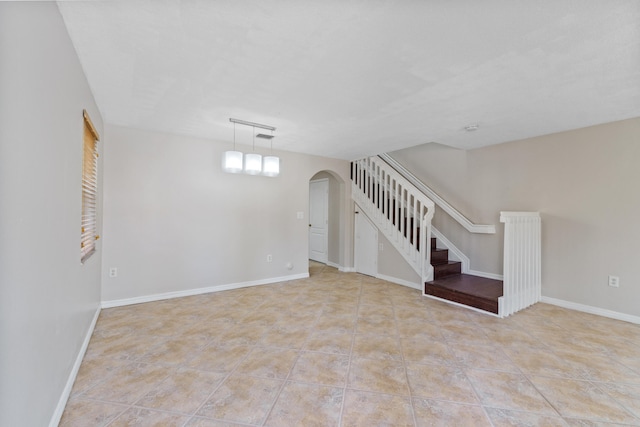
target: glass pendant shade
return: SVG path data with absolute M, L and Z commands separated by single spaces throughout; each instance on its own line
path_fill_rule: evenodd
M 262 169 L 262 156 L 259 154 L 253 153 L 249 153 L 245 155 L 245 165 L 244 172 L 251 175 L 256 175 L 261 173 Z
M 275 156 L 264 156 L 263 167 L 263 175 L 267 176 L 274 177 L 279 175 L 280 167 L 280 161 L 279 157 Z
M 239 173 L 243 171 L 243 153 L 239 151 L 225 151 L 223 158 L 223 171 L 231 173 Z

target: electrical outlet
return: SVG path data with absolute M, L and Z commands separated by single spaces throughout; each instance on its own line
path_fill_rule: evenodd
M 609 277 L 608 275 L 608 285 L 612 287 L 619 287 L 619 277 L 610 275 Z
M 273 259 L 271 254 L 268 254 L 267 257 L 267 262 L 272 262 Z
M 117 277 L 118 272 L 116 267 L 111 267 L 109 271 L 109 277 L 113 277 L 111 278 Z

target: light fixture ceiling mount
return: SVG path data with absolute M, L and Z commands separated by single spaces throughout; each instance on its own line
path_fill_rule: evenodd
M 230 118 L 229 121 L 234 123 L 251 127 L 264 129 L 272 131 L 275 131 L 276 129 L 275 127 L 258 123 L 243 120 L 232 118 Z

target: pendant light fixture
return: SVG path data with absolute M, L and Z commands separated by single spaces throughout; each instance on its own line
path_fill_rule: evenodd
M 238 173 L 242 172 L 243 168 L 243 153 L 235 150 L 236 138 L 236 125 L 234 122 L 234 149 L 231 151 L 225 151 L 223 158 L 223 165 L 222 167 L 225 172 L 232 173 Z
M 280 161 L 279 157 L 273 155 L 272 140 L 273 136 L 272 134 L 270 139 L 271 143 L 271 152 L 269 156 L 265 156 L 263 162 L 263 175 L 271 177 L 279 176 L 280 166 Z
M 245 154 L 245 162 L 244 169 L 245 173 L 252 175 L 259 175 L 262 171 L 262 155 L 255 153 L 255 127 L 253 127 L 253 146 L 252 153 Z
M 274 136 L 272 132 L 277 129 L 272 126 L 231 118 L 229 120 L 234 123 L 234 150 L 225 152 L 223 159 L 223 169 L 225 172 L 236 173 L 244 172 L 245 174 L 256 175 L 262 175 L 272 177 L 278 176 L 280 172 L 280 161 L 279 157 L 273 155 L 273 147 L 271 141 L 271 153 L 267 156 L 263 156 L 255 152 L 255 137 L 272 140 Z M 252 127 L 253 133 L 253 147 L 251 153 L 243 154 L 235 149 L 236 132 L 235 125 L 239 124 Z M 255 127 L 272 131 L 270 135 L 261 133 L 256 135 Z

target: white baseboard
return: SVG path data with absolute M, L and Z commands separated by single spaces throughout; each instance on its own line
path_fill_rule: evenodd
M 258 280 L 221 285 L 203 288 L 199 288 L 165 293 L 148 295 L 130 298 L 115 300 L 102 301 L 102 308 L 109 308 L 129 305 L 156 301 L 202 294 L 221 291 L 237 289 L 247 287 L 270 284 L 280 282 L 308 278 L 308 272 L 299 274 Z
M 541 302 L 579 311 L 628 322 L 636 324 L 640 324 L 640 317 L 601 308 L 581 304 L 554 298 L 542 296 Z
M 419 290 L 423 290 L 420 284 L 405 280 L 381 274 L 377 274 L 376 277 L 377 278 L 390 282 L 408 287 Z
M 49 424 L 49 427 L 57 427 L 60 421 L 67 403 L 80 367 L 89 344 L 90 340 L 95 328 L 101 309 L 99 306 L 94 315 L 82 345 L 76 358 L 75 362 L 69 375 L 68 379 Z
M 349 273 L 350 272 L 355 272 L 355 268 L 351 267 L 345 267 L 337 263 L 332 262 L 328 261 L 326 264 L 327 266 L 338 269 L 338 271 L 343 272 Z
M 343 267 L 337 263 L 332 262 L 328 261 L 326 264 L 327 266 L 338 269 L 341 272 Z

